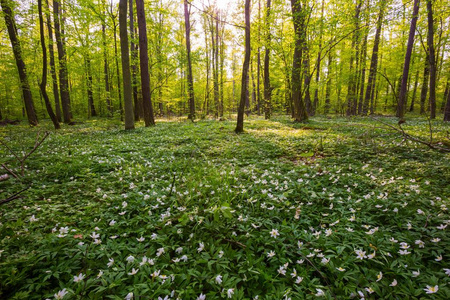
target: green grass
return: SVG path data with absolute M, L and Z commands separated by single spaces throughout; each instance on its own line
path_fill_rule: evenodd
M 450 299 L 449 259 L 450 238 L 448 234 L 450 185 L 449 154 L 443 154 L 409 141 L 403 141 L 399 135 L 384 128 L 382 124 L 366 118 L 315 118 L 306 124 L 294 124 L 284 117 L 271 120 L 253 119 L 245 122 L 245 134 L 233 134 L 235 121 L 160 122 L 155 127 L 124 131 L 120 124 L 102 120 L 94 120 L 53 133 L 27 161 L 24 180 L 9 179 L 0 183 L 0 200 L 30 185 L 22 197 L 0 207 L 0 299 L 49 299 L 64 288 L 67 294 L 63 299 L 123 299 L 132 292 L 136 299 L 197 299 L 202 293 L 209 299 L 231 298 L 236 299 L 301 299 L 316 298 L 320 288 L 327 299 L 347 299 L 352 296 L 379 299 Z M 51 127 L 47 122 L 38 129 L 12 126 L 0 129 L 4 141 L 15 151 L 26 153 L 33 147 L 36 131 Z M 408 132 L 425 139 L 429 136 L 428 121 L 413 118 L 403 125 Z M 450 126 L 438 121 L 432 123 L 434 140 L 446 142 Z M 18 164 L 5 147 L 0 147 L 0 161 L 17 170 Z M 426 294 L 426 287 L 438 285 L 437 293 Z M 373 257 L 357 258 L 358 249 Z M 85 277 L 79 282 L 73 281 L 81 272 Z M 384 122 L 395 124 L 395 119 L 383 118 Z

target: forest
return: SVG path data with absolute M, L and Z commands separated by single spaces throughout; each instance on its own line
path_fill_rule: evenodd
M 450 7 L 448 0 L 25 0 L 0 0 L 0 299 L 395 299 L 450 299 L 450 238 L 448 234 L 450 195 Z

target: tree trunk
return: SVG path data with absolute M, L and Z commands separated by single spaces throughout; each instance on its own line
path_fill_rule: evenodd
M 144 0 L 136 0 L 136 5 L 138 21 L 139 39 L 139 48 L 141 80 L 142 92 L 143 100 L 144 116 L 145 126 L 147 127 L 155 124 L 152 102 L 151 102 L 150 79 L 149 75 L 148 58 L 148 53 L 147 32 L 145 15 L 144 4 Z
M 425 65 L 423 75 L 423 81 L 421 89 L 420 102 L 420 114 L 424 114 L 426 111 L 425 107 L 428 90 L 429 77 L 430 73 L 429 54 L 427 53 L 425 61 Z
M 140 107 L 138 98 L 137 77 L 137 48 L 134 41 L 135 41 L 134 15 L 133 2 L 135 0 L 129 0 L 129 21 L 130 41 L 131 63 L 132 88 L 134 108 L 134 118 L 135 122 L 138 122 L 140 118 L 140 112 L 139 114 Z
M 120 72 L 118 58 L 119 58 L 117 46 L 117 25 L 115 19 L 115 17 L 112 17 L 114 32 L 113 30 L 114 42 L 114 50 L 115 56 L 116 74 L 117 80 L 118 94 L 119 106 L 120 116 L 121 122 L 123 119 L 123 115 L 122 98 L 121 85 Z M 112 14 L 112 6 L 111 8 L 111 16 Z
M 265 47 L 264 70 L 264 91 L 265 113 L 265 119 L 270 119 L 271 115 L 271 104 L 272 100 L 271 99 L 272 89 L 270 81 L 270 49 L 271 45 L 270 20 L 271 0 L 267 0 L 266 11 L 266 19 L 265 23 L 266 27 L 266 43 Z
M 314 93 L 314 99 L 312 107 L 311 114 L 312 116 L 315 115 L 318 105 L 319 100 L 318 96 L 320 77 L 321 69 L 322 41 L 323 32 L 324 16 L 324 12 L 325 0 L 322 0 L 320 25 L 319 40 L 319 51 L 317 56 L 316 71 L 316 87 Z
M 119 5 L 119 27 L 120 41 L 121 55 L 122 69 L 124 97 L 125 119 L 125 129 L 127 130 L 135 128 L 134 122 L 134 118 L 132 96 L 132 89 L 130 67 L 129 46 L 128 41 L 127 18 L 127 0 L 120 0 Z
M 447 98 L 446 105 L 444 113 L 444 121 L 449 122 L 450 122 L 450 92 L 447 93 Z
M 409 110 L 409 112 L 413 112 L 414 111 L 414 107 L 416 95 L 418 85 L 419 71 L 418 69 L 415 78 L 415 82 L 413 92 L 412 98 Z
M 48 43 L 50 60 L 50 71 L 52 79 L 53 94 L 54 98 L 55 108 L 56 115 L 58 122 L 62 122 L 62 115 L 60 102 L 60 98 L 58 84 L 58 80 L 56 72 L 55 59 L 54 50 L 53 35 L 53 31 L 50 13 L 49 12 L 49 7 L 48 0 L 46 0 L 46 8 L 45 12 L 47 21 L 47 27 L 49 39 Z
M 38 125 L 38 121 L 36 113 L 28 79 L 26 67 L 22 57 L 22 51 L 21 47 L 20 42 L 18 38 L 17 30 L 12 10 L 10 6 L 9 0 L 1 0 L 1 6 L 3 11 L 4 17 L 12 47 L 19 75 L 26 113 L 27 113 L 28 120 L 30 125 L 34 126 Z
M 59 71 L 60 87 L 61 99 L 63 115 L 64 123 L 70 123 L 71 121 L 70 96 L 69 89 L 66 52 L 65 48 L 64 41 L 61 35 L 60 18 L 60 12 L 59 5 L 60 7 L 60 2 L 56 0 L 53 1 L 54 18 L 55 34 L 57 45 L 59 64 Z
M 86 55 L 86 68 L 87 90 L 88 98 L 89 116 L 92 117 L 98 116 L 97 115 L 94 104 L 93 93 L 93 80 L 91 68 L 91 62 L 90 57 L 88 52 Z
M 352 46 L 355 50 L 355 54 L 351 53 L 350 64 L 350 76 L 348 85 L 347 102 L 347 107 L 346 116 L 356 115 L 356 107 L 355 102 L 357 98 L 356 93 L 357 80 L 357 76 L 355 75 L 358 71 L 359 65 L 359 31 L 360 33 L 359 24 L 359 18 L 361 10 L 362 1 L 361 0 L 356 3 L 354 20 L 355 24 L 355 30 L 353 35 Z M 356 62 L 356 66 L 354 68 L 354 61 Z
M 295 45 L 293 57 L 292 78 L 291 82 L 292 88 L 292 101 L 294 105 L 294 114 L 296 122 L 302 122 L 308 120 L 308 115 L 306 109 L 305 104 L 302 98 L 301 68 L 302 60 L 302 51 L 305 37 L 303 28 L 304 24 L 305 13 L 302 11 L 301 2 L 300 0 L 291 0 L 291 7 L 293 18 L 294 29 L 295 35 Z
M 407 86 L 409 70 L 412 53 L 417 22 L 419 9 L 419 0 L 414 0 L 414 5 L 413 14 L 411 22 L 408 41 L 404 64 L 403 69 L 402 81 L 401 86 L 400 93 L 397 105 L 397 111 L 396 116 L 401 119 L 404 117 L 404 104 L 406 99 L 407 93 Z
M 42 71 L 42 79 L 40 85 L 40 89 L 45 102 L 46 109 L 54 125 L 55 129 L 60 129 L 60 125 L 50 103 L 48 95 L 46 91 L 47 79 L 47 55 L 45 42 L 44 27 L 43 15 L 42 8 L 42 0 L 38 0 L 39 23 L 40 29 L 40 39 L 42 51 L 42 62 L 43 66 Z
M 434 24 L 433 17 L 432 0 L 427 0 L 428 24 L 428 30 L 427 41 L 429 54 L 430 76 L 430 95 L 429 99 L 430 105 L 430 118 L 435 120 L 436 116 L 436 73 L 437 75 L 436 67 L 436 63 L 434 41 Z
M 188 0 L 184 0 L 184 8 L 185 24 L 186 46 L 187 55 L 188 71 L 187 77 L 189 100 L 189 113 L 188 117 L 191 121 L 195 121 L 195 104 L 194 93 L 193 78 L 192 69 L 191 54 L 190 33 L 191 29 L 190 20 L 190 10 L 188 7 Z
M 325 95 L 325 99 L 324 114 L 328 114 L 331 107 L 331 103 L 330 99 L 331 93 L 331 73 L 332 59 L 333 59 L 331 51 L 331 49 L 328 54 L 328 65 L 327 70 L 328 68 L 327 78 Z
M 375 36 L 373 48 L 367 86 L 363 107 L 362 114 L 367 115 L 369 111 L 369 107 L 374 91 L 376 80 L 378 64 L 378 57 L 380 38 L 381 32 L 382 22 L 384 15 L 384 9 L 386 3 L 382 2 L 377 22 L 377 26 Z
M 245 54 L 242 72 L 241 85 L 241 94 L 240 101 L 238 109 L 237 121 L 237 125 L 235 129 L 235 133 L 239 133 L 243 132 L 244 114 L 245 104 L 248 88 L 248 74 L 250 59 L 251 50 L 250 29 L 250 0 L 245 0 Z

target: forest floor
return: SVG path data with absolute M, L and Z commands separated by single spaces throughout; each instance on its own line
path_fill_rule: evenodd
M 398 133 L 369 118 L 314 118 L 306 124 L 294 124 L 286 118 L 280 117 L 272 120 L 252 119 L 245 122 L 245 134 L 235 135 L 235 121 L 159 122 L 156 127 L 124 131 L 119 124 L 104 120 L 92 120 L 51 134 L 25 162 L 23 178 L 0 181 L 0 200 L 24 189 L 19 198 L 0 206 L 0 299 L 206 299 L 306 299 L 320 297 L 327 299 L 365 298 L 370 299 L 450 299 L 450 215 L 450 156 L 411 141 L 404 141 Z M 32 129 L 20 125 L 0 128 L 2 141 L 20 157 L 33 148 L 37 131 L 51 127 L 49 122 Z M 402 125 L 405 131 L 426 140 L 430 140 L 427 120 L 413 119 Z M 0 145 L 0 161 L 19 175 L 21 171 L 19 162 L 4 146 Z M 448 142 L 449 125 L 436 120 L 432 124 L 434 141 Z M 395 118 L 382 118 L 383 122 L 396 126 Z

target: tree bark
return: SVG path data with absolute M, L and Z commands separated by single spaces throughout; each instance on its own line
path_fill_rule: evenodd
M 130 39 L 131 63 L 132 88 L 133 93 L 134 113 L 134 118 L 136 122 L 140 120 L 140 107 L 138 97 L 138 91 L 137 84 L 138 86 L 137 77 L 137 48 L 134 41 L 135 41 L 134 15 L 133 2 L 135 0 L 129 0 L 129 17 Z
M 381 34 L 382 22 L 384 15 L 384 11 L 385 3 L 382 1 L 379 14 L 377 22 L 377 26 L 375 36 L 373 48 L 367 86 L 363 107 L 362 114 L 367 115 L 369 111 L 369 107 L 375 87 L 376 81 L 377 72 L 378 64 L 378 57 L 380 38 Z
M 419 7 L 419 0 L 414 0 L 414 5 L 413 14 L 411 22 L 408 41 L 404 64 L 400 93 L 397 105 L 397 111 L 396 116 L 401 119 L 404 117 L 404 104 L 406 99 L 407 93 L 407 86 L 409 70 L 413 47 L 417 21 L 418 17 Z
M 18 70 L 24 102 L 29 124 L 33 126 L 38 125 L 38 121 L 31 92 L 26 69 L 25 63 L 22 57 L 22 50 L 18 36 L 15 21 L 9 0 L 1 0 L 1 5 L 3 12 L 5 21 L 7 28 L 13 51 L 16 63 Z
M 88 98 L 89 116 L 93 117 L 97 116 L 97 112 L 96 112 L 94 103 L 93 94 L 93 80 L 91 68 L 91 62 L 89 53 L 86 53 L 86 69 L 87 89 Z
M 42 8 L 42 0 L 38 0 L 39 25 L 40 27 L 40 39 L 42 51 L 42 78 L 40 84 L 40 89 L 45 102 L 46 109 L 54 125 L 55 129 L 60 129 L 60 125 L 56 116 L 52 108 L 48 95 L 46 91 L 47 79 L 47 55 L 45 42 L 44 27 L 43 15 Z
M 250 0 L 245 0 L 245 53 L 243 67 L 242 71 L 241 86 L 241 94 L 240 101 L 238 109 L 237 121 L 237 125 L 234 132 L 239 133 L 243 132 L 244 114 L 245 104 L 248 88 L 248 74 L 250 59 L 251 50 L 250 29 Z
M 328 65 L 327 70 L 328 68 L 326 87 L 325 96 L 325 100 L 324 113 L 327 114 L 328 114 L 331 107 L 331 103 L 330 99 L 331 93 L 331 79 L 332 81 L 331 75 L 332 59 L 333 59 L 331 50 L 330 52 L 329 50 L 328 57 Z
M 444 113 L 444 121 L 449 122 L 450 122 L 450 92 L 447 93 L 447 98 L 446 105 Z
M 321 11 L 320 27 L 319 38 L 319 51 L 317 56 L 316 71 L 316 87 L 314 93 L 314 100 L 312 105 L 311 116 L 315 115 L 318 105 L 319 99 L 318 95 L 320 79 L 321 68 L 321 64 L 322 46 L 323 31 L 324 19 L 324 12 L 325 0 L 322 0 Z
M 134 118 L 132 98 L 132 89 L 130 67 L 129 47 L 128 42 L 127 17 L 127 0 L 120 0 L 119 5 L 119 30 L 120 38 L 121 58 L 122 64 L 123 86 L 123 90 L 125 114 L 125 129 L 127 130 L 135 128 L 134 122 Z
M 292 78 L 291 82 L 292 88 L 292 101 L 294 105 L 294 117 L 296 122 L 302 122 L 308 120 L 308 115 L 306 109 L 305 104 L 302 98 L 301 68 L 303 47 L 305 38 L 303 29 L 305 16 L 301 6 L 301 0 L 291 0 L 291 7 L 293 18 L 294 29 L 295 37 L 295 45 L 293 57 Z
M 139 48 L 141 80 L 144 114 L 144 121 L 146 127 L 150 126 L 155 125 L 155 123 L 152 103 L 151 101 L 150 80 L 148 62 L 148 51 L 147 32 L 145 15 L 144 4 L 144 0 L 136 0 L 136 5 L 138 21 L 139 39 Z
M 188 83 L 189 105 L 189 113 L 188 117 L 191 121 L 195 121 L 195 102 L 194 95 L 193 76 L 192 71 L 191 52 L 190 33 L 191 29 L 190 20 L 190 10 L 188 6 L 188 1 L 184 0 L 184 8 L 185 24 L 186 46 L 187 56 L 188 70 L 187 79 Z
M 419 71 L 420 70 L 417 70 L 415 78 L 415 82 L 414 86 L 413 93 L 409 110 L 409 112 L 413 112 L 414 111 L 414 107 L 416 95 L 418 85 Z
M 115 17 L 112 13 L 112 5 L 111 7 L 111 18 L 113 22 L 113 26 L 114 32 L 113 30 L 114 44 L 114 52 L 115 56 L 116 74 L 117 79 L 118 95 L 119 105 L 120 117 L 122 121 L 123 119 L 123 113 L 122 98 L 121 83 L 120 74 L 119 61 L 118 63 L 119 58 L 117 46 L 117 26 Z
M 433 15 L 432 0 L 427 0 L 427 8 L 428 26 L 428 30 L 427 41 L 429 54 L 430 76 L 430 95 L 429 99 L 430 107 L 430 118 L 435 120 L 436 116 L 436 76 L 437 72 L 436 67 L 436 62 L 434 42 L 434 26 Z
M 270 20 L 271 4 L 271 0 L 267 0 L 266 11 L 266 19 L 265 23 L 266 27 L 266 43 L 265 47 L 264 68 L 264 91 L 265 113 L 265 119 L 270 119 L 271 115 L 272 89 L 270 81 L 270 50 L 271 45 Z
M 71 121 L 70 97 L 69 90 L 68 76 L 67 63 L 67 59 L 64 41 L 61 34 L 60 8 L 60 2 L 56 0 L 53 1 L 54 18 L 55 34 L 57 45 L 59 64 L 59 71 L 60 87 L 61 99 L 63 115 L 64 123 L 70 123 Z
M 427 95 L 428 93 L 428 87 L 430 71 L 429 56 L 428 51 L 425 60 L 425 65 L 423 75 L 423 81 L 421 89 L 420 102 L 420 114 L 424 114 L 426 111 L 425 107 Z

